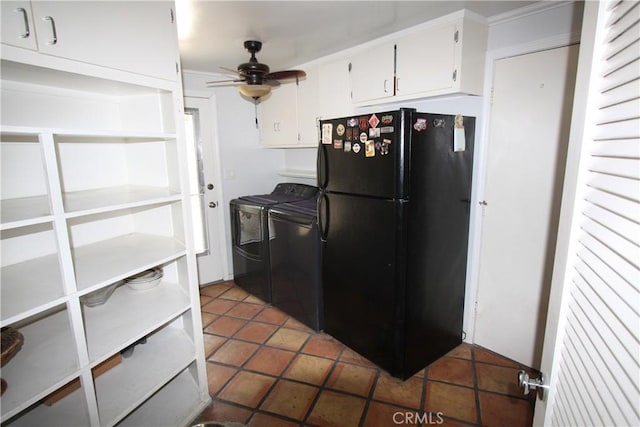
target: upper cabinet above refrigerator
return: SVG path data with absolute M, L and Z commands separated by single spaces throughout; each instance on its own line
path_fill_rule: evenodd
M 360 106 L 372 105 L 383 102 L 394 102 L 425 97 L 459 93 L 463 94 L 478 95 L 483 93 L 484 66 L 488 32 L 486 19 L 466 11 L 461 11 L 407 30 L 371 44 L 365 49 L 352 56 L 350 62 L 351 97 L 353 105 Z

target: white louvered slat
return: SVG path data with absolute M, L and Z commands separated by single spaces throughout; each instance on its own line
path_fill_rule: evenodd
M 632 139 L 608 141 L 599 141 L 594 143 L 591 152 L 592 157 L 593 156 L 628 158 L 640 159 L 640 140 L 636 138 L 637 139 Z
M 595 140 L 616 139 L 627 139 L 635 136 L 640 128 L 640 118 L 626 119 L 626 116 L 622 121 L 610 122 L 605 124 L 599 125 L 594 133 Z
M 636 2 L 632 0 L 631 1 L 627 0 L 628 1 L 612 2 L 611 9 L 611 13 L 605 25 L 610 26 L 616 24 L 620 19 L 621 17 L 625 15 L 634 7 Z
M 616 70 L 620 69 L 626 65 L 632 63 L 637 60 L 638 56 L 638 51 L 640 44 L 637 39 L 635 42 L 627 46 L 623 49 L 616 52 L 608 52 L 609 56 L 606 61 L 607 67 L 604 71 L 604 75 L 608 75 Z M 636 24 L 635 29 L 639 28 Z M 624 39 L 621 36 L 620 39 Z
M 629 240 L 634 245 L 638 247 L 640 243 L 637 239 L 640 239 L 640 224 L 639 224 L 621 216 L 603 207 L 591 204 L 585 204 L 585 208 L 583 212 L 584 216 L 589 218 L 605 227 L 622 238 Z
M 604 92 L 621 85 L 632 81 L 637 78 L 638 70 L 638 59 L 627 63 L 621 67 L 613 70 L 603 76 L 602 82 L 601 91 Z
M 587 217 L 583 217 L 583 231 L 601 242 L 631 264 L 637 267 L 638 262 L 640 262 L 640 254 L 638 246 L 625 238 L 615 233 Z
M 605 107 L 621 103 L 627 101 L 637 100 L 640 95 L 640 80 L 637 79 L 630 82 L 617 86 L 601 95 L 598 103 L 599 107 Z
M 636 175 L 640 169 L 640 159 L 615 158 L 605 157 L 593 157 L 589 168 L 591 171 L 600 173 L 623 177 L 632 178 Z
M 637 180 L 628 178 L 621 178 L 590 172 L 586 174 L 585 179 L 587 185 L 592 188 L 602 190 L 621 197 L 638 202 L 640 201 L 638 191 L 638 184 Z
M 640 223 L 640 207 L 638 203 L 606 192 L 595 189 L 588 194 L 585 200 L 590 203 L 604 207 L 620 216 L 628 219 L 636 223 Z
M 632 107 L 634 106 L 635 100 L 630 99 L 625 102 L 621 102 L 601 109 L 600 113 L 600 118 L 601 122 L 599 124 L 617 121 L 619 121 L 622 116 L 628 119 L 634 119 Z M 636 118 L 639 112 L 635 112 Z
M 604 53 L 604 59 L 607 60 L 611 58 L 619 52 L 623 50 L 628 46 L 637 41 L 640 34 L 640 22 L 636 22 L 629 30 L 623 33 L 617 38 L 610 43 Z

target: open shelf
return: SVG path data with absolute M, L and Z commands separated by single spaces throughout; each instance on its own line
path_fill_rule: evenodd
M 194 366 L 190 366 L 173 379 L 119 424 L 122 427 L 135 427 L 143 425 L 151 425 L 158 426 L 163 425 L 178 426 L 183 424 L 187 420 L 191 419 L 204 409 L 207 403 L 203 403 L 198 391 L 198 387 L 190 371 Z M 185 406 L 180 400 L 193 403 L 189 406 Z M 179 395 L 182 399 L 175 399 Z
M 134 274 L 183 255 L 185 251 L 184 245 L 171 237 L 158 236 L 139 233 L 135 233 L 75 248 L 73 254 L 78 290 L 93 289 L 118 281 Z
M 97 363 L 111 354 L 114 348 L 124 348 L 146 334 L 162 325 L 166 320 L 178 316 L 189 308 L 189 297 L 178 284 L 162 282 L 156 288 L 140 291 L 133 290 L 124 285 L 119 286 L 105 304 L 94 307 L 83 307 L 85 322 L 85 330 L 90 360 Z M 147 309 L 152 306 L 152 310 Z
M 178 192 L 168 188 L 144 186 L 120 186 L 116 187 L 72 192 L 63 194 L 63 201 L 68 218 L 81 215 L 86 215 L 154 204 L 163 203 L 180 200 L 181 196 Z
M 0 202 L 0 229 L 8 229 L 51 221 L 52 219 L 50 209 L 49 198 L 45 195 L 35 196 L 9 199 L 5 199 Z
M 147 342 L 136 346 L 132 355 L 128 358 L 124 358 L 120 364 L 94 380 L 100 416 L 101 425 L 105 426 L 114 424 L 124 417 L 153 394 L 164 384 L 176 375 L 195 359 L 195 352 L 192 340 L 183 329 L 177 326 L 169 325 L 148 337 Z M 146 419 L 142 425 L 152 425 Z M 172 425 L 163 419 L 162 425 Z
M 0 292 L 0 306 L 2 325 L 9 324 L 34 314 L 39 311 L 50 308 L 63 302 L 64 292 L 59 262 L 57 254 L 53 254 L 3 267 L 2 266 L 0 278 L 2 285 Z
M 89 426 L 90 422 L 84 391 L 81 387 L 59 401 L 50 406 L 44 404 L 40 404 L 22 414 L 17 415 L 9 424 L 13 427 L 31 427 L 37 425 L 42 425 L 44 419 L 47 425 L 52 426 Z
M 22 348 L 9 362 L 2 367 L 2 378 L 8 382 L 8 389 L 2 397 L 2 421 L 6 420 L 34 403 L 65 383 L 78 373 L 78 365 L 76 347 L 71 329 L 67 311 L 63 309 L 56 312 L 42 314 L 36 318 L 30 318 L 23 322 L 24 326 L 14 325 L 23 335 L 24 341 Z

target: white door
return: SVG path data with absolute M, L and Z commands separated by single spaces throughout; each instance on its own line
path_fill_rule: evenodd
M 558 237 L 541 369 L 548 379 L 549 391 L 546 400 L 537 400 L 534 425 L 555 426 L 640 426 L 640 66 L 640 4 L 636 1 L 585 2 L 580 58 Z
M 185 97 L 185 114 L 187 121 L 187 137 L 193 136 L 193 141 L 191 145 L 195 147 L 198 164 L 197 176 L 200 193 L 201 209 L 199 213 L 203 220 L 203 229 L 195 230 L 197 237 L 203 236 L 203 248 L 197 256 L 199 283 L 203 285 L 223 280 L 226 261 L 224 221 L 222 197 L 220 186 L 220 171 L 218 151 L 213 126 L 215 116 L 212 105 L 213 101 L 208 99 Z
M 498 60 L 495 64 L 488 151 L 484 215 L 483 219 L 475 332 L 475 343 L 531 367 L 539 367 L 556 237 L 559 207 L 570 120 L 578 47 L 570 46 Z

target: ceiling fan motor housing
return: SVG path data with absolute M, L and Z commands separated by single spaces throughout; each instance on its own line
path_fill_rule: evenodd
M 255 54 L 261 50 L 262 45 L 261 41 L 249 40 L 244 42 L 244 48 L 252 54 L 249 62 L 241 64 L 236 68 L 239 74 L 248 78 L 248 84 L 262 84 L 262 76 L 270 71 L 269 67 L 265 64 L 258 62 Z

